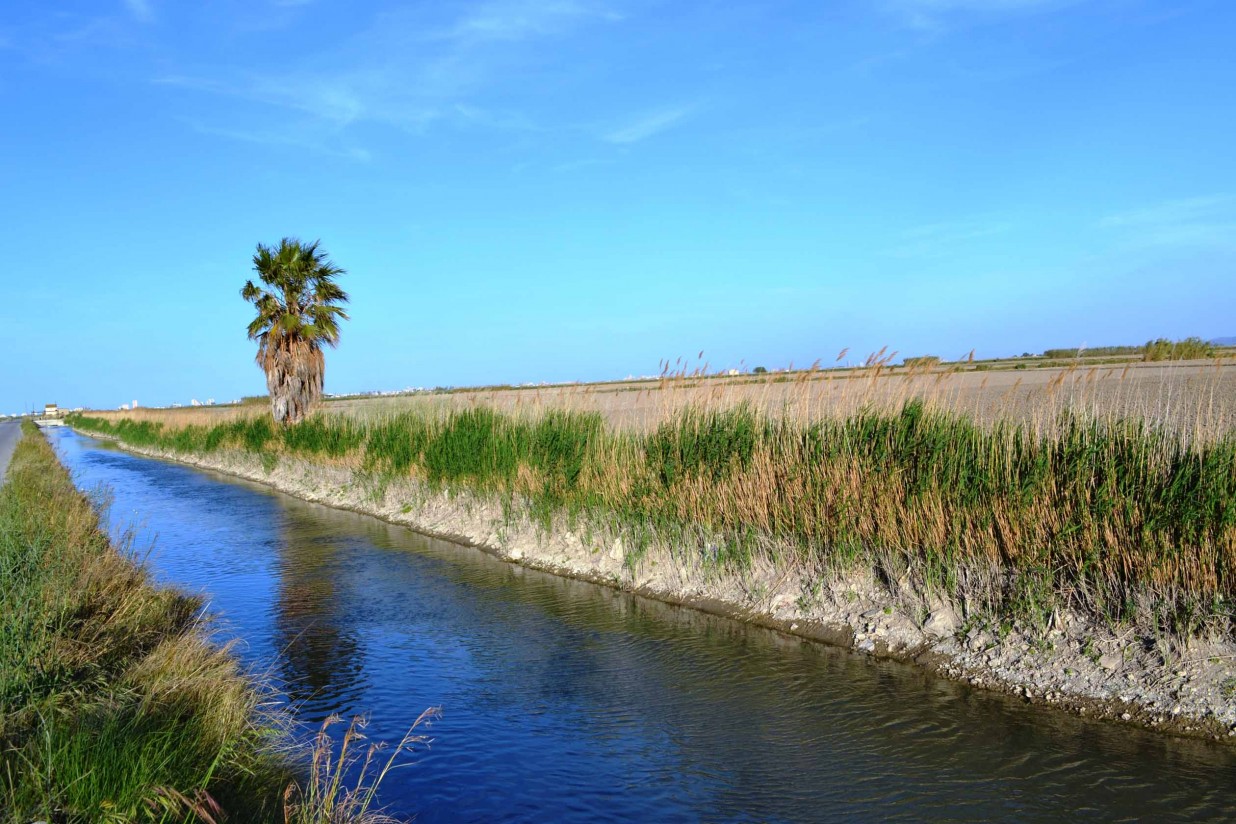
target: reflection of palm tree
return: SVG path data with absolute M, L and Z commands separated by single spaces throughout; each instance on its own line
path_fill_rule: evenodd
M 328 532 L 309 520 L 297 519 L 295 509 L 285 509 L 283 542 L 280 549 L 279 582 L 275 621 L 277 642 L 283 649 L 280 661 L 283 686 L 292 701 L 303 705 L 306 720 L 316 721 L 336 710 L 343 709 L 349 695 L 356 691 L 362 663 L 361 649 L 350 629 L 341 622 L 347 620 L 340 607 L 336 584 L 339 572 L 334 563 L 339 549 Z

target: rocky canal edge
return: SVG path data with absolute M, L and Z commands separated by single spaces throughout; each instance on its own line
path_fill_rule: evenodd
M 307 501 L 373 516 L 426 535 L 477 548 L 513 563 L 732 618 L 877 657 L 915 664 L 941 676 L 979 688 L 1004 692 L 1031 703 L 1048 705 L 1087 718 L 1130 724 L 1162 732 L 1236 744 L 1236 645 L 1227 640 L 1191 639 L 1182 651 L 1170 639 L 1146 637 L 1131 627 L 1111 627 L 1077 614 L 1055 614 L 1044 632 L 963 619 L 955 605 L 936 600 L 918 605 L 916 619 L 889 585 L 872 573 L 824 576 L 758 559 L 739 576 L 701 563 L 698 553 L 654 545 L 640 552 L 634 562 L 622 540 L 600 527 L 558 522 L 548 531 L 496 503 L 465 491 L 436 492 L 411 479 L 376 482 L 361 471 L 281 456 L 273 466 L 250 453 L 227 451 L 198 455 L 135 447 L 104 435 L 81 431 L 87 437 L 113 441 L 129 452 L 231 475 Z

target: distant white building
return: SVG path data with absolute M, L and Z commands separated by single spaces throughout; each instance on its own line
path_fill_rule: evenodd
M 137 409 L 139 405 L 137 400 L 136 399 L 131 402 L 131 404 L 130 408 L 135 410 L 136 409 Z
M 191 399 L 191 403 L 190 401 L 191 406 L 196 407 L 202 406 L 202 403 L 196 399 Z

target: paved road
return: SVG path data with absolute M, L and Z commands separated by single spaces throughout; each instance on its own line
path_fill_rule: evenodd
M 21 436 L 21 421 L 5 421 L 0 423 L 0 482 L 2 482 L 10 459 L 16 444 Z

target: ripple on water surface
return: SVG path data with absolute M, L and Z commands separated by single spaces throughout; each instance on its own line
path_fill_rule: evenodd
M 271 671 L 309 724 L 334 712 L 370 714 L 374 737 L 395 741 L 425 706 L 442 705 L 445 715 L 433 728 L 434 745 L 387 785 L 383 801 L 421 821 L 470 821 L 1236 820 L 1236 754 L 1231 749 L 1091 722 L 934 678 L 911 667 L 877 661 L 735 622 L 512 566 L 472 549 L 436 541 L 371 518 L 312 505 L 214 474 L 129 455 L 66 431 L 50 435 L 85 489 L 104 483 L 113 491 L 112 523 L 139 526 L 138 547 L 157 539 L 150 563 L 158 578 L 205 594 L 255 666 Z

